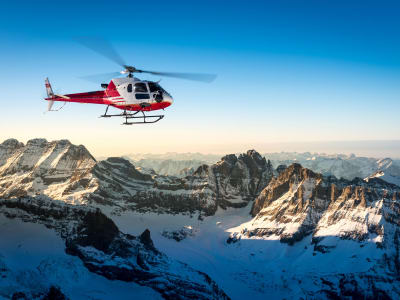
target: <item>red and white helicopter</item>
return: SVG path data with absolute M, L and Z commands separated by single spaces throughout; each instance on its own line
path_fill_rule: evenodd
M 217 75 L 209 74 L 180 73 L 145 71 L 126 64 L 121 57 L 107 41 L 101 39 L 85 38 L 77 40 L 82 44 L 92 50 L 110 59 L 122 67 L 124 71 L 81 77 L 92 81 L 97 78 L 106 76 L 113 79 L 107 84 L 100 84 L 104 90 L 91 92 L 60 95 L 54 93 L 47 77 L 45 83 L 47 93 L 48 111 L 52 111 L 52 107 L 55 101 L 94 104 L 102 104 L 107 105 L 106 112 L 99 117 L 124 117 L 124 125 L 155 123 L 162 119 L 165 115 L 146 115 L 146 112 L 164 109 L 173 103 L 173 97 L 156 82 L 145 80 L 141 80 L 133 76 L 134 73 L 144 73 L 161 76 L 173 77 L 206 82 L 210 82 L 214 80 Z M 108 114 L 108 110 L 110 106 L 124 111 L 118 114 Z M 126 77 L 120 78 L 113 78 L 122 74 L 128 75 Z

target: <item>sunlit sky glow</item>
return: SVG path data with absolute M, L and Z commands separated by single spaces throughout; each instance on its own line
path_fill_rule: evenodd
M 400 157 L 399 141 L 400 137 L 400 5 L 398 1 L 116 1 L 56 1 L 9 1 L 2 4 L 0 15 L 0 76 L 2 91 L 0 98 L 2 105 L 0 141 L 13 136 L 22 141 L 37 137 L 50 139 L 68 139 L 77 144 L 85 144 L 95 156 L 107 156 L 138 152 L 193 152 L 216 153 L 239 152 L 253 147 L 262 152 L 277 151 L 299 151 L 352 152 L 380 157 L 387 156 Z M 60 112 L 43 114 L 48 104 L 41 99 L 45 96 L 43 79 L 48 76 L 56 93 L 82 92 L 100 89 L 100 85 L 80 80 L 77 76 L 116 71 L 120 71 L 118 66 L 74 42 L 74 36 L 103 36 L 111 41 L 128 63 L 144 69 L 165 71 L 217 73 L 219 77 L 210 84 L 163 78 L 160 84 L 174 96 L 175 103 L 165 111 L 165 118 L 157 124 L 146 126 L 120 126 L 121 119 L 98 119 L 106 107 L 97 105 L 68 104 Z M 361 148 L 352 141 L 364 141 Z M 155 80 L 159 77 L 141 77 Z

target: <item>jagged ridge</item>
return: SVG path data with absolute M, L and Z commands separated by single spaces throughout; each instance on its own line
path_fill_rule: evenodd
M 229 155 L 223 157 L 221 161 L 211 166 L 201 165 L 192 175 L 181 178 L 142 173 L 132 165 L 129 161 L 122 158 L 111 158 L 98 162 L 93 158 L 84 146 L 76 146 L 65 140 L 49 142 L 43 139 L 35 139 L 29 141 L 24 145 L 15 140 L 7 140 L 0 145 L 0 197 L 7 198 L 43 194 L 54 199 L 65 201 L 69 203 L 83 204 L 96 203 L 103 205 L 113 205 L 124 209 L 168 211 L 174 213 L 199 211 L 207 215 L 214 214 L 218 207 L 242 207 L 255 198 L 262 189 L 267 185 L 273 174 L 272 165 L 253 150 L 239 156 Z

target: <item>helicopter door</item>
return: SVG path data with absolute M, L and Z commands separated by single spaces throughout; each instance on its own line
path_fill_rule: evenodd
M 142 82 L 138 82 L 140 83 L 135 83 L 134 88 L 135 96 L 136 100 L 138 100 L 141 102 L 149 102 L 150 98 L 146 83 Z

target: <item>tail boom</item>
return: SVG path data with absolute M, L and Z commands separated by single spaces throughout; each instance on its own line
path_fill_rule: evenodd
M 55 101 L 68 102 L 80 103 L 95 104 L 106 104 L 104 100 L 107 97 L 104 91 L 99 91 L 84 93 L 69 94 L 63 95 L 54 94 L 50 83 L 47 77 L 45 80 L 45 85 L 47 94 L 47 98 L 45 100 L 49 101 L 48 106 L 48 110 L 50 111 Z

